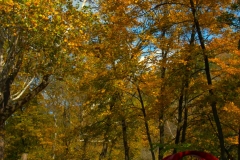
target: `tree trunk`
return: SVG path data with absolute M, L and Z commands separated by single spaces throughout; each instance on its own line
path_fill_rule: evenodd
M 184 86 L 185 84 L 184 88 L 185 86 L 184 91 L 184 97 L 183 95 L 184 101 L 184 107 L 183 105 L 184 110 L 184 114 L 182 128 L 182 132 L 181 143 L 184 143 L 186 139 L 187 126 L 188 116 L 188 95 L 189 79 L 189 74 L 187 70 L 186 69 L 186 74 L 184 78 L 184 84 L 185 82 Z M 188 67 L 188 66 L 189 65 L 185 66 Z
M 185 68 L 185 75 L 183 79 L 184 83 L 185 83 L 184 86 L 184 115 L 182 128 L 182 132 L 181 143 L 184 143 L 186 140 L 187 122 L 188 118 L 188 94 L 189 80 L 189 76 L 190 74 L 188 68 L 190 64 L 188 63 L 190 62 L 192 58 L 191 53 L 192 49 L 191 49 L 194 45 L 195 39 L 196 30 L 195 32 L 195 25 L 193 22 L 192 29 L 189 45 L 190 45 L 190 49 L 189 53 L 190 54 L 186 60 L 187 62 L 187 64 Z
M 146 130 L 146 132 L 148 140 L 150 147 L 150 151 L 152 156 L 152 160 L 155 160 L 155 155 L 153 150 L 153 146 L 150 134 L 150 132 L 147 119 L 146 112 L 144 104 L 141 93 L 139 86 L 137 86 L 137 90 L 139 95 L 140 103 L 141 103 L 142 111 L 144 118 L 144 122 Z
M 189 85 L 189 81 L 187 77 L 185 85 L 184 101 L 184 117 L 183 121 L 182 132 L 181 143 L 184 143 L 186 140 L 187 124 L 188 120 L 188 92 L 187 90 Z
M 181 143 L 184 143 L 186 141 L 186 137 L 187 125 L 188 111 L 188 107 L 186 105 L 185 107 L 184 114 L 184 118 L 182 130 L 182 134 Z
M 200 43 L 204 58 L 205 70 L 207 82 L 209 86 L 212 86 L 212 82 L 210 70 L 208 56 L 206 53 L 206 51 L 204 39 L 202 35 L 201 28 L 200 30 L 200 25 L 197 18 L 196 17 L 196 11 L 193 0 L 190 0 L 191 8 L 194 20 L 195 25 Z M 216 124 L 218 134 L 219 144 L 220 142 L 221 158 L 222 160 L 226 160 L 225 153 L 224 138 L 222 129 L 220 121 L 217 110 L 217 102 L 214 94 L 213 89 L 209 89 L 209 94 L 211 98 L 211 102 L 209 102 L 212 109 L 212 113 L 213 113 L 214 120 Z
M 164 121 L 164 111 L 165 109 L 164 96 L 165 95 L 161 94 L 165 92 L 165 84 L 162 84 L 160 91 L 161 93 L 160 97 L 160 101 L 159 118 L 159 144 L 161 144 L 161 146 L 159 146 L 158 151 L 158 160 L 162 160 L 163 159 L 163 155 L 162 151 L 163 147 L 162 145 L 164 145 L 164 136 L 165 138 L 164 131 L 165 133 L 164 128 L 165 128 Z M 162 52 L 162 61 L 164 66 L 165 66 L 167 59 L 166 61 L 167 56 L 167 52 L 163 51 Z M 166 71 L 166 67 L 162 67 L 161 70 L 161 79 L 164 80 Z M 165 31 L 163 31 L 162 36 L 163 38 L 165 35 Z
M 116 143 L 116 139 L 112 139 L 111 142 L 111 147 L 110 145 L 109 149 L 110 147 L 109 152 L 108 156 L 109 154 L 108 159 L 108 160 L 112 160 L 112 159 L 111 155 L 114 147 Z
M 126 121 L 124 118 L 122 121 L 122 125 L 123 139 L 124 148 L 125 156 L 125 160 L 130 160 L 129 153 L 129 148 L 127 140 L 127 128 Z
M 159 143 L 162 145 L 164 145 L 164 136 L 165 138 L 164 131 L 165 133 L 164 128 L 165 128 L 164 121 L 164 112 L 162 108 L 162 113 L 160 113 L 159 120 L 159 136 L 160 138 Z M 163 158 L 163 153 L 161 152 L 163 148 L 163 146 L 159 146 L 158 151 L 158 160 L 162 160 Z
M 181 90 L 180 98 L 179 96 L 178 112 L 178 119 L 177 119 L 178 121 L 176 134 L 175 143 L 176 145 L 179 144 L 181 135 L 182 125 L 181 126 L 182 120 L 183 105 L 183 101 L 184 95 L 183 96 L 184 88 L 184 83 Z M 175 148 L 174 147 L 173 154 L 177 153 L 177 149 Z
M 108 143 L 106 138 L 103 143 L 103 145 L 102 150 L 100 154 L 99 159 L 100 160 L 104 159 L 106 157 L 108 148 Z
M 104 140 L 102 148 L 102 150 L 99 156 L 99 160 L 100 160 L 104 159 L 107 155 L 108 146 L 109 140 L 108 136 L 111 125 L 111 118 L 108 114 L 108 116 L 106 120 L 106 130 L 104 134 Z M 109 109 L 111 112 L 117 100 L 118 97 L 119 99 L 119 93 L 115 93 L 112 97 L 110 104 L 110 109 Z

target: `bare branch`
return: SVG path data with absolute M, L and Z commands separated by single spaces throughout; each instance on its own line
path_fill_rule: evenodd
M 166 121 L 167 126 L 173 138 L 175 138 L 175 137 L 170 126 L 169 125 L 168 121 Z
M 21 107 L 28 102 L 33 98 L 40 92 L 44 89 L 46 88 L 49 83 L 49 79 L 50 75 L 47 75 L 43 76 L 43 78 L 41 84 L 40 84 L 34 89 L 27 94 L 23 97 L 20 100 L 19 98 L 16 104 L 15 103 L 15 108 L 17 109 Z
M 23 94 L 33 81 L 35 78 L 32 78 L 28 84 L 23 89 L 20 93 L 19 92 L 15 94 L 11 97 L 12 100 L 15 101 L 15 100 L 18 100 Z M 16 97 L 14 97 L 15 95 Z M 18 93 L 19 93 L 19 94 Z M 17 94 L 18 94 L 18 95 Z
M 82 9 L 85 5 L 87 0 L 84 0 L 82 3 L 82 7 L 81 5 Z

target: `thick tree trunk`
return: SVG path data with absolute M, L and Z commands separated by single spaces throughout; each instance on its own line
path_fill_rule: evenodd
M 148 124 L 146 112 L 144 103 L 142 97 L 141 92 L 139 87 L 137 85 L 137 90 L 139 95 L 140 103 L 141 103 L 142 111 L 144 119 L 145 129 L 146 127 L 146 132 L 148 140 L 150 147 L 150 151 L 152 156 L 152 160 L 155 160 L 155 155 L 153 150 L 153 146 L 150 134 L 149 126 Z
M 200 25 L 197 18 L 196 13 L 197 15 L 193 0 L 190 0 L 190 3 L 193 16 L 195 25 L 200 43 L 202 50 L 204 58 L 205 70 L 207 82 L 209 86 L 212 86 L 212 79 L 211 77 L 209 64 L 208 55 L 206 54 L 206 50 L 203 36 L 202 35 L 201 28 L 200 30 Z M 217 104 L 213 90 L 214 89 L 210 89 L 209 92 L 209 94 L 211 98 L 211 102 L 209 102 L 212 109 L 213 116 L 216 124 L 220 146 L 221 159 L 224 160 L 226 160 L 225 153 L 224 138 L 222 129 L 220 121 L 217 110 Z
M 43 77 L 42 82 L 34 89 L 20 98 L 14 101 L 10 99 L 10 86 L 12 82 L 14 79 L 14 77 L 9 77 L 7 81 L 6 82 L 7 87 L 4 87 L 0 86 L 0 160 L 3 160 L 4 154 L 4 126 L 7 119 L 18 109 L 19 109 L 33 98 L 46 87 L 49 83 L 49 76 L 51 75 L 46 75 L 44 76 Z
M 124 118 L 122 121 L 122 125 L 123 139 L 124 148 L 125 156 L 125 160 L 130 160 L 129 153 L 129 148 L 127 138 L 127 128 L 126 121 Z

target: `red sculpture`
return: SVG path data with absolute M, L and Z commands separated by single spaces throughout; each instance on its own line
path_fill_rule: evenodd
M 198 159 L 203 160 L 217 160 L 219 159 L 210 154 L 205 152 L 197 151 L 183 151 L 185 152 L 181 152 L 171 155 L 170 155 L 164 158 L 163 160 L 179 160 L 185 156 L 190 155 L 198 157 Z

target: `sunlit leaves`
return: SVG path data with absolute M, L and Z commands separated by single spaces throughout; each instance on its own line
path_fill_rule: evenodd
M 41 100 L 49 109 L 50 117 L 54 115 L 56 124 L 50 124 L 57 128 L 55 131 L 45 128 L 50 133 L 55 133 L 59 135 L 45 142 L 39 128 L 27 127 L 34 124 L 21 117 L 27 123 L 19 123 L 15 129 L 20 130 L 24 127 L 29 130 L 42 145 L 53 145 L 57 148 L 52 153 L 59 157 L 84 159 L 80 156 L 91 157 L 87 152 L 94 150 L 93 159 L 97 159 L 102 149 L 103 141 L 108 141 L 109 147 L 109 157 L 123 157 L 121 121 L 125 120 L 128 126 L 129 145 L 133 159 L 137 158 L 142 148 L 148 146 L 147 138 L 145 134 L 144 123 L 139 95 L 137 93 L 137 86 L 141 91 L 146 111 L 146 119 L 150 126 L 150 130 L 154 143 L 158 143 L 159 135 L 159 123 L 165 123 L 167 128 L 165 138 L 168 143 L 166 153 L 170 153 L 172 148 L 185 149 L 173 144 L 176 127 L 182 127 L 184 121 L 177 123 L 180 97 L 183 96 L 182 106 L 182 112 L 188 109 L 187 142 L 182 145 L 190 144 L 193 148 L 210 151 L 217 155 L 216 135 L 211 112 L 209 108 L 210 102 L 217 101 L 221 119 L 228 144 L 232 145 L 236 143 L 235 131 L 238 126 L 239 85 L 239 60 L 240 53 L 238 49 L 239 33 L 231 26 L 236 15 L 225 13 L 225 10 L 230 10 L 230 0 L 193 1 L 197 11 L 197 15 L 207 50 L 202 50 L 197 36 L 190 5 L 188 0 L 175 1 L 141 0 L 101 0 L 90 3 L 83 9 L 77 9 L 72 6 L 72 2 L 58 1 L 26 1 L 22 2 L 6 1 L 0 3 L 1 11 L 1 28 L 7 33 L 9 38 L 15 38 L 20 35 L 23 41 L 18 47 L 23 49 L 24 61 L 21 69 L 12 88 L 12 93 L 16 93 L 28 83 L 32 78 L 46 73 L 54 75 L 50 79 L 54 82 L 44 93 Z M 206 70 L 203 59 L 204 54 L 208 55 L 213 85 L 207 85 L 205 75 Z M 4 59 L 12 43 L 6 40 L 3 48 L 5 52 Z M 208 90 L 214 90 L 214 97 L 209 97 Z M 164 119 L 159 119 L 159 115 L 164 112 Z M 36 78 L 32 85 L 38 84 L 38 79 Z M 73 152 L 80 152 L 79 156 Z M 226 113 L 231 116 L 225 117 Z

